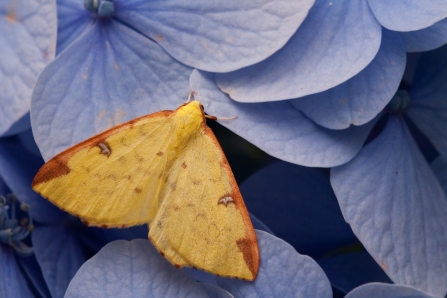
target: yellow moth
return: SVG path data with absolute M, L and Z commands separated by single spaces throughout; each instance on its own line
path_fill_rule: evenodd
M 173 111 L 162 111 L 141 117 L 107 130 L 68 149 L 49 160 L 38 172 L 32 184 L 34 190 L 64 210 L 79 217 L 89 225 L 107 228 L 149 224 L 149 239 L 163 256 L 177 267 L 195 267 L 217 275 L 252 280 L 256 278 L 259 266 L 259 253 L 255 233 L 243 200 L 229 165 L 212 131 L 206 124 L 202 105 L 197 101 L 189 101 Z

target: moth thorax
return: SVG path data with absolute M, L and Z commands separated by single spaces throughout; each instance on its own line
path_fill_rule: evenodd
M 186 141 L 190 137 L 195 136 L 196 133 L 202 129 L 203 121 L 204 123 L 203 113 L 200 107 L 200 103 L 193 101 L 177 110 L 175 119 L 177 120 L 176 127 L 176 133 L 179 138 Z

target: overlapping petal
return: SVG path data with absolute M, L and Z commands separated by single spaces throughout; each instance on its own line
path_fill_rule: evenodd
M 17 136 L 2 139 L 0 143 L 0 175 L 2 179 L 13 193 L 18 197 L 21 202 L 26 203 L 30 206 L 29 214 L 32 218 L 42 223 L 53 223 L 60 222 L 63 215 L 62 211 L 36 193 L 31 188 L 31 184 L 33 179 L 39 168 L 43 165 L 43 161 L 40 157 L 30 154 L 23 146 Z
M 0 110 L 0 135 L 11 134 L 29 127 L 29 123 L 26 119 L 30 106 L 32 89 L 38 75 L 49 61 L 53 59 L 55 54 L 57 22 L 55 0 L 19 0 L 15 1 L 0 1 L 0 41 L 2 53 L 0 57 L 0 99 L 2 103 Z M 14 127 L 19 120 L 23 121 Z
M 411 31 L 425 28 L 443 19 L 447 16 L 447 3 L 443 0 L 427 0 L 423 1 L 419 0 L 395 0 L 391 1 L 385 0 L 368 0 L 371 8 L 378 21 L 385 27 L 391 30 L 398 31 Z
M 431 50 L 435 49 L 447 43 L 447 18 L 438 22 L 427 28 L 419 30 L 408 32 L 403 32 L 399 33 L 405 44 L 406 52 L 419 52 Z
M 260 266 L 257 278 L 252 282 L 235 279 L 225 278 L 217 278 L 217 282 L 219 286 L 229 291 L 235 298 L 242 297 L 322 297 L 332 297 L 332 293 L 329 282 L 323 271 L 312 258 L 298 254 L 292 246 L 280 239 L 263 231 L 256 231 L 258 241 L 260 250 Z
M 378 297 L 385 298 L 434 298 L 434 296 L 428 294 L 415 288 L 409 286 L 399 285 L 386 284 L 382 283 L 370 283 L 361 286 L 355 289 L 348 294 L 345 298 L 374 298 Z
M 276 236 L 291 244 L 300 253 L 316 257 L 347 244 L 357 241 L 349 226 L 344 220 L 327 176 L 320 169 L 308 168 L 284 162 L 278 161 L 256 172 L 242 183 L 240 187 L 246 205 L 249 211 L 255 214 L 268 226 L 272 229 Z
M 32 240 L 36 257 L 41 267 L 43 275 L 50 291 L 52 297 L 56 298 L 63 297 L 68 286 L 71 280 L 81 266 L 87 259 L 82 250 L 82 248 L 74 233 L 69 228 L 62 225 L 55 225 L 53 226 L 40 226 L 36 227 L 32 234 Z
M 373 282 L 393 283 L 381 268 L 367 252 L 363 250 L 359 251 L 359 245 L 352 244 L 351 246 L 340 247 L 340 250 L 333 252 L 336 254 L 329 257 L 325 257 L 319 260 L 318 263 L 324 271 L 331 283 L 332 287 L 345 294 L 346 294 L 355 288 L 363 284 Z
M 365 68 L 372 60 L 378 52 L 381 40 L 381 27 L 372 14 L 366 1 L 346 1 L 317 0 L 302 25 L 283 48 L 269 58 L 259 63 L 234 72 L 216 75 L 216 81 L 221 90 L 229 94 L 231 98 L 243 102 L 262 102 L 295 98 L 324 91 L 347 80 Z
M 315 0 L 286 0 L 280 1 L 264 0 L 240 1 L 236 0 L 218 1 L 197 0 L 193 1 L 170 0 L 166 1 L 124 0 L 115 0 L 117 18 L 156 41 L 172 56 L 180 62 L 199 69 L 216 72 L 225 72 L 235 70 L 261 61 L 281 48 L 294 33 L 303 21 Z
M 316 124 L 286 101 L 267 103 L 253 104 L 239 103 L 232 100 L 224 93 L 219 90 L 214 81 L 214 74 L 202 72 L 196 70 L 192 73 L 190 82 L 191 88 L 195 94 L 195 98 L 203 104 L 207 113 L 221 117 L 238 116 L 233 121 L 221 121 L 220 123 L 268 153 L 283 160 L 302 165 L 320 167 L 330 167 L 345 163 L 358 153 L 374 122 L 358 127 L 353 127 L 343 130 L 329 130 Z
M 57 3 L 58 27 L 57 42 L 57 47 L 56 49 L 58 54 L 62 51 L 85 31 L 89 25 L 93 25 L 95 21 L 95 17 L 88 11 L 84 8 L 83 1 L 75 0 L 58 0 Z
M 191 69 L 175 61 L 156 44 L 140 34 L 113 20 L 103 20 L 108 23 L 101 26 L 91 26 L 50 64 L 45 69 L 39 77 L 34 90 L 31 115 L 34 135 L 43 156 L 46 160 L 63 150 L 93 135 L 113 126 L 142 115 L 164 109 L 173 109 L 186 100 L 189 92 L 188 80 Z
M 421 56 L 418 65 L 413 83 L 409 93 L 410 101 L 410 105 L 406 113 L 414 122 L 419 129 L 427 136 L 438 151 L 443 152 L 447 151 L 447 84 L 445 83 L 447 79 L 447 45 L 432 52 L 429 52 Z
M 178 270 L 162 257 L 148 240 L 138 239 L 129 242 L 121 240 L 110 243 L 82 266 L 70 283 L 65 297 L 133 297 L 208 297 L 206 291 L 194 280 L 183 271 Z
M 25 279 L 20 270 L 17 263 L 12 249 L 8 246 L 0 245 L 0 277 L 0 297 L 6 297 L 4 298 L 14 297 L 33 298 L 34 296 L 31 292 L 27 284 Z
M 368 66 L 352 78 L 341 84 L 324 92 L 319 93 L 291 100 L 291 102 L 294 106 L 302 111 L 310 118 L 317 123 L 325 127 L 332 129 L 344 129 L 352 125 L 362 125 L 373 119 L 386 105 L 391 99 L 397 90 L 404 72 L 406 57 L 404 45 L 398 34 L 387 30 L 383 30 L 381 46 L 378 53 Z
M 331 182 L 345 218 L 365 247 L 393 281 L 400 284 L 411 285 L 435 295 L 444 295 L 447 291 L 447 240 L 444 236 L 447 232 L 447 223 L 444 218 L 447 213 L 447 201 L 442 189 L 421 153 L 402 119 L 396 116 L 390 116 L 384 131 L 361 151 L 351 162 L 331 170 Z

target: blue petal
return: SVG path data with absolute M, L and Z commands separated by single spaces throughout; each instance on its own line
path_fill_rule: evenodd
M 117 17 L 157 42 L 172 56 L 183 63 L 199 69 L 215 72 L 221 72 L 232 71 L 259 62 L 280 49 L 295 32 L 304 19 L 315 0 L 289 0 L 285 1 L 263 0 L 240 1 L 236 0 L 219 1 L 197 0 L 193 1 L 171 0 L 166 1 L 126 0 L 115 0 L 115 4 Z
M 243 102 L 260 102 L 277 100 L 290 99 L 324 91 L 340 84 L 357 74 L 369 64 L 378 52 L 381 40 L 381 27 L 370 11 L 366 0 L 357 1 L 341 0 L 337 1 L 327 0 L 317 0 L 306 19 L 296 33 L 282 49 L 267 59 L 257 64 L 235 72 L 216 75 L 216 80 L 219 87 L 233 99 Z
M 431 164 L 431 167 L 439 182 L 445 194 L 447 195 L 447 154 L 445 153 L 436 158 Z
M 77 0 L 58 0 L 57 3 L 58 27 L 57 38 L 57 45 L 56 49 L 58 54 L 61 52 L 85 31 L 89 25 L 93 23 L 94 17 L 91 13 L 84 8 L 83 1 Z
M 387 0 L 369 0 L 369 2 L 371 9 L 378 20 L 383 26 L 391 30 L 398 31 L 412 31 L 425 28 L 446 17 L 447 13 L 447 2 L 443 0 L 395 0 L 391 1 Z
M 183 103 L 187 98 L 189 92 L 188 79 L 192 69 L 175 61 L 155 43 L 140 34 L 113 20 L 103 20 L 94 26 L 90 26 L 87 31 L 56 58 L 40 75 L 34 90 L 31 113 L 32 126 L 36 141 L 45 160 L 47 160 L 64 149 L 108 128 L 142 115 L 164 109 L 172 109 Z
M 66 298 L 75 297 L 138 297 L 209 297 L 201 286 L 184 272 L 177 269 L 162 257 L 148 240 L 137 239 L 129 242 L 122 240 L 116 241 L 108 244 L 92 258 L 81 267 L 67 289 Z
M 200 282 L 202 283 L 199 283 L 209 296 L 211 298 L 211 297 L 216 298 L 235 298 L 227 291 L 226 291 L 219 287 L 213 284 L 211 284 L 204 282 Z
M 38 75 L 55 54 L 56 35 L 57 25 L 55 0 L 19 0 L 15 1 L 0 1 L 0 41 L 2 54 L 0 56 L 0 99 L 2 103 L 0 111 L 0 135 L 2 135 L 29 112 L 32 89 Z
M 207 113 L 221 117 L 237 116 L 235 120 L 218 122 L 244 138 L 269 154 L 283 160 L 302 165 L 318 167 L 329 167 L 342 164 L 350 160 L 359 151 L 371 128 L 371 123 L 358 127 L 354 127 L 344 130 L 330 130 L 315 124 L 287 101 L 268 103 L 250 104 L 236 103 L 218 89 L 215 83 L 213 74 L 198 71 L 194 70 L 190 80 L 191 87 L 195 94 L 195 98 L 203 103 Z
M 445 129 L 447 125 L 447 103 L 446 99 L 447 89 L 447 84 L 445 83 L 447 79 L 447 45 L 434 51 L 425 53 L 421 55 L 409 95 L 411 100 L 410 105 L 406 112 L 422 132 L 432 143 L 439 152 L 447 151 L 447 130 Z
M 34 254 L 30 256 L 25 258 L 22 257 L 16 258 L 17 262 L 21 268 L 31 284 L 32 290 L 40 296 L 37 297 L 50 297 L 50 294 L 48 288 L 44 279 L 42 273 L 40 266 L 37 261 Z
M 361 286 L 355 289 L 344 298 L 374 298 L 378 297 L 383 298 L 436 298 L 428 294 L 415 288 L 409 286 L 397 285 L 378 283 L 370 283 Z
M 28 297 L 33 298 L 34 296 L 29 289 L 25 279 L 20 270 L 18 266 L 13 252 L 8 246 L 0 245 L 0 262 L 1 266 L 0 277 L 0 297 L 11 298 L 17 298 L 15 297 L 26 298 Z
M 344 253 L 336 256 L 328 257 L 318 260 L 318 263 L 327 275 L 331 283 L 332 287 L 345 294 L 347 293 L 356 287 L 369 282 L 383 282 L 392 283 L 392 282 L 382 269 L 366 251 L 356 252 Z M 348 246 L 340 249 L 346 249 L 347 252 L 355 246 Z
M 260 250 L 260 266 L 257 278 L 252 282 L 228 278 L 217 278 L 218 285 L 229 292 L 236 297 L 324 297 L 332 297 L 332 293 L 329 281 L 322 270 L 312 258 L 297 253 L 289 244 L 278 238 L 262 231 L 256 231 L 258 241 Z
M 253 214 L 249 213 L 250 218 L 252 222 L 253 226 L 255 229 L 264 231 L 273 235 L 275 234 L 261 221 L 256 217 Z
M 425 29 L 409 32 L 405 32 L 399 33 L 404 42 L 407 52 L 415 52 L 426 51 L 430 50 L 435 49 L 447 43 L 447 19 L 444 19 Z
M 0 176 L 10 189 L 17 197 L 21 202 L 30 205 L 29 213 L 33 219 L 43 223 L 52 223 L 60 221 L 64 213 L 48 201 L 43 198 L 31 189 L 31 184 L 34 177 L 38 170 L 43 164 L 41 157 L 36 156 L 28 152 L 21 143 L 17 137 L 4 138 L 0 140 Z
M 447 203 L 446 198 L 436 178 L 421 153 L 402 119 L 391 115 L 383 132 L 369 144 L 350 162 L 331 171 L 331 182 L 346 221 L 350 224 L 354 232 L 369 252 L 394 282 L 413 286 L 437 295 L 444 295 L 447 291 L 447 254 L 447 223 L 445 219 L 447 212 Z
M 58 226 L 40 226 L 36 227 L 32 234 L 32 240 L 36 257 L 42 269 L 42 273 L 53 298 L 63 297 L 68 286 L 71 280 L 81 266 L 87 259 L 84 255 L 74 232 L 62 225 Z
M 258 171 L 242 183 L 240 187 L 244 200 L 249 211 L 255 214 L 274 231 L 276 235 L 290 244 L 298 251 L 306 255 L 317 256 L 357 240 L 348 224 L 344 220 L 327 176 L 321 170 L 303 167 L 283 162 L 277 162 Z
M 317 123 L 325 127 L 332 129 L 343 129 L 352 125 L 362 125 L 373 119 L 386 105 L 391 99 L 397 90 L 399 86 L 405 67 L 406 55 L 404 46 L 398 34 L 384 29 L 382 36 L 382 41 L 380 49 L 373 61 L 364 69 L 358 74 L 347 81 L 327 91 L 292 100 L 290 101 L 294 106 L 302 111 L 309 117 Z
M 17 135 L 17 136 L 22 144 L 28 151 L 29 152 L 39 157 L 41 157 L 40 151 L 35 142 L 35 140 L 31 129 L 28 129 Z

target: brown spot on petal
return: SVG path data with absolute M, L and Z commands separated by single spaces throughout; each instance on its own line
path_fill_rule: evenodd
M 164 153 L 160 151 L 161 152 L 159 152 L 155 155 L 159 156 L 162 156 Z
M 182 266 L 178 264 L 174 264 L 174 266 L 178 269 L 182 268 L 180 267 Z
M 104 229 L 107 229 L 108 227 L 108 225 L 101 225 L 100 227 Z
M 187 166 L 186 162 L 184 162 L 183 161 L 182 166 L 185 170 L 187 167 Z
M 138 194 L 142 193 L 142 189 L 137 187 L 137 188 L 134 189 L 134 192 Z

